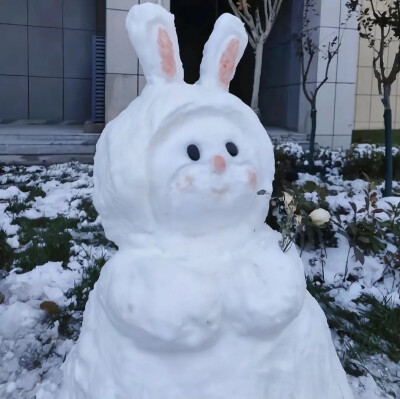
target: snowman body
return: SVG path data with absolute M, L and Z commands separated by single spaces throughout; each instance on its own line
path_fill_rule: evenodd
M 324 314 L 315 301 L 305 290 L 302 268 L 295 250 L 284 254 L 278 246 L 276 233 L 266 228 L 264 232 L 255 235 L 250 246 L 199 256 L 201 263 L 173 254 L 153 255 L 124 251 L 114 256 L 106 265 L 88 303 L 81 337 L 68 360 L 66 374 L 72 380 L 67 383 L 70 389 L 68 398 L 129 398 L 202 399 L 206 398 L 263 399 L 352 398 L 345 376 L 334 349 Z
M 264 224 L 274 173 L 273 148 L 254 112 L 226 91 L 247 43 L 247 36 L 241 21 L 230 15 L 220 17 L 204 50 L 200 79 L 197 85 L 185 85 L 172 16 L 158 5 L 146 4 L 131 8 L 127 20 L 127 27 L 148 82 L 141 96 L 133 101 L 117 118 L 108 124 L 97 145 L 94 173 L 95 189 L 94 200 L 107 236 L 118 244 L 119 250 L 105 265 L 87 303 L 80 338 L 64 363 L 64 384 L 60 395 L 62 399 L 326 399 L 353 398 L 345 374 L 336 355 L 324 314 L 315 301 L 306 291 L 302 264 L 295 248 L 283 254 L 278 243 L 281 236 Z

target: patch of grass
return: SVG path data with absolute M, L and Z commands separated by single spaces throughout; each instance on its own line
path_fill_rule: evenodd
M 82 244 L 97 246 L 101 246 L 106 248 L 115 249 L 117 250 L 118 248 L 113 242 L 107 239 L 105 235 L 104 230 L 101 224 L 94 225 L 85 225 L 80 228 L 80 235 L 74 239 L 77 243 Z
M 29 194 L 26 200 L 28 202 L 33 201 L 36 197 L 40 197 L 44 198 L 46 195 L 46 194 L 40 187 L 36 186 L 32 186 L 24 185 L 25 186 L 20 186 L 19 189 L 23 192 L 28 192 Z
M 48 232 L 44 233 L 40 233 L 28 244 L 24 250 L 17 254 L 16 266 L 22 268 L 24 272 L 33 270 L 36 266 L 45 264 L 50 261 L 61 261 L 64 267 L 66 267 L 69 261 L 72 235 L 68 232 Z
M 353 301 L 360 306 L 358 323 L 356 326 L 357 330 L 353 332 L 361 349 L 367 353 L 373 354 L 384 353 L 394 362 L 400 362 L 400 307 L 395 307 L 390 300 L 384 298 L 382 302 L 378 301 L 374 296 L 363 294 L 357 299 Z
M 2 229 L 0 229 L 0 269 L 2 270 L 9 271 L 12 265 L 14 257 L 14 251 L 12 247 L 7 243 L 7 236 L 6 232 Z
M 74 176 L 69 173 L 64 171 L 58 178 L 58 179 L 60 182 L 61 183 L 73 182 L 75 180 L 75 176 Z
M 72 242 L 72 234 L 67 230 L 77 228 L 78 219 L 70 219 L 60 216 L 54 219 L 44 217 L 36 219 L 30 219 L 22 217 L 14 220 L 13 224 L 18 224 L 21 228 L 19 234 L 20 243 L 26 247 L 16 254 L 16 260 L 15 265 L 23 269 L 23 271 L 29 271 L 38 265 L 44 264 L 50 261 L 61 261 L 64 268 L 68 264 Z
M 66 297 L 71 300 L 70 304 L 56 312 L 49 312 L 48 314 L 50 325 L 54 325 L 57 320 L 59 323 L 59 333 L 63 336 L 70 338 L 75 339 L 79 336 L 79 332 L 83 319 L 83 315 L 89 295 L 98 279 L 102 269 L 107 260 L 107 256 L 104 254 L 98 257 L 93 256 L 88 253 L 88 263 L 82 270 L 82 279 L 73 288 L 66 292 Z
M 21 201 L 18 196 L 14 196 L 8 200 L 8 205 L 5 209 L 5 212 L 8 213 L 15 215 L 18 215 L 27 209 L 31 207 L 26 200 Z
M 58 232 L 63 232 L 70 229 L 76 229 L 78 224 L 79 220 L 74 218 L 67 218 L 63 216 L 59 216 L 53 219 L 45 217 L 38 218 L 34 219 L 30 219 L 25 217 L 20 217 L 15 219 L 12 223 L 20 226 L 19 236 L 19 240 L 22 245 L 26 244 L 40 234 L 46 234 L 46 230 L 51 235 Z
M 375 144 L 379 144 L 384 145 L 385 142 L 384 137 L 384 129 L 380 130 L 354 130 L 352 136 L 352 142 L 355 144 L 362 143 Z M 400 130 L 393 130 L 393 145 L 400 145 Z
M 105 264 L 107 260 L 105 253 L 99 257 L 90 257 L 89 261 L 86 267 L 83 268 L 82 276 L 82 280 L 69 291 L 66 293 L 67 298 L 73 298 L 73 302 L 72 309 L 75 312 L 83 312 L 85 308 L 89 295 L 98 279 L 100 275 L 101 270 Z

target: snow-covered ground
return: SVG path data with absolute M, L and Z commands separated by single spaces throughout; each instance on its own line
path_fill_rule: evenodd
M 45 301 L 53 301 L 61 307 L 69 304 L 65 294 L 80 279 L 82 269 L 90 260 L 90 256 L 102 255 L 110 250 L 100 245 L 88 245 L 83 242 L 74 244 L 71 249 L 71 256 L 66 268 L 62 268 L 62 262 L 49 262 L 43 265 L 38 265 L 31 271 L 23 273 L 17 268 L 0 276 L 0 291 L 4 297 L 4 303 L 0 305 L 0 398 L 54 398 L 61 379 L 60 367 L 66 355 L 74 344 L 73 340 L 62 337 L 58 331 L 58 321 L 52 327 L 46 317 L 46 311 L 40 309 L 40 304 Z M 1 186 L 6 188 L 0 189 L 0 226 L 8 235 L 7 241 L 15 249 L 23 249 L 19 242 L 18 225 L 12 223 L 16 215 L 6 210 L 10 201 L 15 201 L 17 197 L 24 202 L 28 194 L 21 191 L 16 187 L 23 185 L 39 187 L 45 192 L 45 197 L 36 197 L 30 204 L 29 208 L 17 215 L 33 219 L 41 217 L 53 218 L 60 216 L 79 219 L 78 227 L 73 232 L 74 239 L 79 236 L 91 239 L 91 235 L 81 230 L 88 225 L 99 226 L 100 221 L 88 222 L 86 212 L 78 208 L 83 198 L 90 198 L 93 186 L 92 179 L 92 166 L 75 163 L 56 165 L 47 168 L 41 167 L 5 167 L 0 182 Z
M 61 333 L 59 322 L 49 323 L 49 310 L 44 310 L 43 302 L 50 301 L 62 308 L 69 305 L 71 300 L 64 294 L 80 282 L 82 271 L 95 257 L 112 255 L 113 248 L 97 236 L 101 230 L 99 217 L 94 219 L 88 215 L 89 209 L 81 205 L 91 197 L 93 185 L 92 178 L 92 166 L 74 163 L 56 165 L 45 168 L 41 166 L 23 167 L 3 167 L 3 172 L 0 176 L 0 228 L 7 233 L 7 243 L 17 252 L 23 252 L 29 244 L 21 234 L 21 218 L 36 219 L 45 217 L 53 219 L 60 216 L 77 221 L 76 227 L 69 229 L 73 241 L 68 262 L 50 261 L 44 264 L 39 264 L 30 271 L 24 271 L 17 267 L 8 272 L 0 270 L 0 398 L 9 399 L 47 399 L 54 398 L 61 379 L 60 367 L 66 355 L 74 345 L 74 340 Z M 380 279 L 386 267 L 382 256 L 366 256 L 363 266 L 350 254 L 347 272 L 354 277 L 353 281 L 342 282 L 348 250 L 347 240 L 339 236 L 338 248 L 327 248 L 326 256 L 322 251 L 305 250 L 302 255 L 306 275 L 312 279 L 323 272 L 326 286 L 330 289 L 329 294 L 335 298 L 335 303 L 344 308 L 357 310 L 354 301 L 363 293 L 371 294 L 380 300 L 389 298 L 393 306 L 400 306 L 399 287 L 393 275 Z M 400 365 L 393 362 L 383 355 L 365 356 L 362 362 L 369 371 L 360 377 L 348 376 L 357 399 L 393 398 L 400 397 Z M 328 183 L 324 183 L 317 178 L 306 174 L 300 174 L 299 186 L 311 181 L 328 190 L 327 200 L 331 213 L 339 208 L 348 210 L 351 219 L 351 200 L 360 210 L 365 202 L 366 182 L 362 180 L 346 181 L 332 169 Z M 29 191 L 19 189 L 26 186 L 41 188 L 45 194 L 28 200 Z M 383 198 L 379 197 L 376 207 L 386 209 L 389 202 L 396 204 L 400 197 Z M 335 342 L 340 355 L 345 349 L 345 344 L 338 333 L 332 330 Z M 318 202 L 318 192 L 307 193 L 308 199 Z M 29 205 L 16 210 L 9 205 L 20 203 Z

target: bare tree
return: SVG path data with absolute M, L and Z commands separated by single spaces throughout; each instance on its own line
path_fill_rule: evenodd
M 310 117 L 311 119 L 311 129 L 309 149 L 309 165 L 310 171 L 314 170 L 315 139 L 317 126 L 317 97 L 319 92 L 322 87 L 329 79 L 329 71 L 333 60 L 338 55 L 341 44 L 341 38 L 337 35 L 327 42 L 320 45 L 318 41 L 313 38 L 314 34 L 318 28 L 312 28 L 311 24 L 313 16 L 317 16 L 316 4 L 316 0 L 306 0 L 304 6 L 302 30 L 295 36 L 298 46 L 297 53 L 301 62 L 301 69 L 302 87 L 305 98 L 310 103 L 311 109 Z M 310 80 L 314 81 L 315 77 L 310 75 L 311 67 L 314 62 L 325 62 L 324 73 L 322 80 L 314 85 L 309 85 Z
M 231 7 L 235 15 L 243 20 L 246 26 L 249 38 L 249 42 L 255 53 L 255 64 L 253 86 L 251 105 L 252 109 L 258 113 L 259 91 L 264 44 L 275 22 L 283 0 L 241 0 L 234 2 L 234 0 L 228 0 Z
M 392 138 L 392 113 L 390 99 L 392 85 L 395 81 L 400 71 L 400 0 L 352 0 L 347 3 L 350 12 L 357 10 L 359 15 L 358 20 L 358 28 L 360 37 L 367 40 L 369 47 L 373 49 L 374 54 L 373 59 L 373 65 L 374 75 L 377 81 L 379 94 L 384 108 L 385 146 L 385 186 L 384 195 L 389 197 L 392 193 L 393 165 L 392 152 L 393 141 Z M 388 65 L 387 52 L 392 41 L 397 49 L 392 65 Z

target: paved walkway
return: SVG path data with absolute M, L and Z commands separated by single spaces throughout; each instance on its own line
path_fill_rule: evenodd
M 270 137 L 274 144 L 284 141 L 294 141 L 300 145 L 304 148 L 308 148 L 309 142 L 306 134 L 296 132 L 287 130 L 287 129 L 275 127 L 265 127 Z

